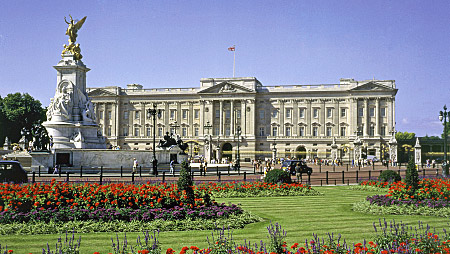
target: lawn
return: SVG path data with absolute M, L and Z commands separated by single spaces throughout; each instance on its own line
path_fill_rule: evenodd
M 348 242 L 357 243 L 365 239 L 369 239 L 374 235 L 373 222 L 377 222 L 380 217 L 376 215 L 370 215 L 353 212 L 351 208 L 353 203 L 363 200 L 366 196 L 376 194 L 375 192 L 352 190 L 345 186 L 337 187 L 315 187 L 318 191 L 323 192 L 323 196 L 274 197 L 264 198 L 239 198 L 217 199 L 218 202 L 241 204 L 244 209 L 256 214 L 265 219 L 265 221 L 248 225 L 243 229 L 233 229 L 233 237 L 237 243 L 243 243 L 244 239 L 256 242 L 267 240 L 267 227 L 271 221 L 279 223 L 287 232 L 287 239 L 288 245 L 297 242 L 302 243 L 314 233 L 325 236 L 327 232 L 340 233 Z M 41 253 L 48 241 L 53 248 L 59 235 L 11 235 L 9 236 L 0 236 L 0 244 L 6 244 L 17 253 Z M 197 246 L 201 248 L 207 247 L 206 237 L 211 235 L 211 231 L 187 231 L 185 232 L 161 232 L 159 238 L 163 251 L 170 247 L 179 252 L 182 246 Z M 76 234 L 82 237 L 81 253 L 92 253 L 98 250 L 101 254 L 112 252 L 111 245 L 111 237 L 115 237 L 115 233 L 95 233 L 91 234 Z M 439 232 L 448 227 L 448 219 L 435 217 L 390 215 L 383 218 L 390 220 L 402 221 L 414 226 L 419 220 L 437 228 Z M 138 233 L 127 233 L 128 242 L 135 242 Z M 120 238 L 123 238 L 124 233 L 118 233 Z

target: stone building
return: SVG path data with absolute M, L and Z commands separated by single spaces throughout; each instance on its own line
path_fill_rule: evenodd
M 239 144 L 240 157 L 243 161 L 255 158 L 270 158 L 274 153 L 278 157 L 329 158 L 333 155 L 346 161 L 353 157 L 355 138 L 362 146 L 362 154 L 386 158 L 387 147 L 395 127 L 395 98 L 397 91 L 394 80 L 367 80 L 341 79 L 338 84 L 265 86 L 253 76 L 243 78 L 206 78 L 200 80 L 200 87 L 192 88 L 162 88 L 144 89 L 140 84 L 130 84 L 125 88 L 115 86 L 88 88 L 88 94 L 95 105 L 96 119 L 110 145 L 133 150 L 151 150 L 153 146 L 153 118 L 148 112 L 155 102 L 162 115 L 156 120 L 155 133 L 157 142 L 168 132 L 180 135 L 183 140 L 189 143 L 189 155 L 203 154 L 205 144 L 211 143 L 214 150 L 213 157 L 225 156 L 235 158 Z M 237 133 L 238 126 L 241 131 Z

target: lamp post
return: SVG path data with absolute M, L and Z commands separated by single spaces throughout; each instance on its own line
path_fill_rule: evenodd
M 158 175 L 157 166 L 158 161 L 156 157 L 156 117 L 157 115 L 159 119 L 161 116 L 161 109 L 157 110 L 157 104 L 155 103 L 153 103 L 153 109 L 149 109 L 148 108 L 147 113 L 153 117 L 153 155 L 152 166 L 153 170 L 152 174 L 156 176 Z
M 177 130 L 180 126 L 181 125 L 177 125 L 177 121 L 174 121 L 172 125 L 170 126 L 174 129 L 174 133 L 172 134 L 177 134 Z
M 439 120 L 444 122 L 444 136 L 443 134 L 444 142 L 444 160 L 442 164 L 442 173 L 443 177 L 448 177 L 446 176 L 450 173 L 447 171 L 449 171 L 447 163 L 447 121 L 447 117 L 450 117 L 450 112 L 447 112 L 447 108 L 445 104 L 443 108 L 444 110 L 445 111 L 440 111 L 439 118 Z
M 207 121 L 207 123 L 203 126 L 205 127 L 203 128 L 207 130 L 207 134 L 205 136 L 205 152 L 207 152 L 207 154 L 205 154 L 205 159 L 209 162 L 210 162 L 212 150 L 211 137 L 210 133 L 210 129 L 213 127 L 209 121 Z
M 238 170 L 239 172 L 240 166 L 240 152 L 239 148 L 240 142 L 241 128 L 242 127 L 238 126 L 236 131 L 237 139 L 237 151 L 236 162 L 236 166 L 235 164 L 236 170 Z

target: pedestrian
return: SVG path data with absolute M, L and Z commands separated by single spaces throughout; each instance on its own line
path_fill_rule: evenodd
M 174 172 L 174 160 L 171 160 L 170 165 L 169 163 L 170 169 L 170 174 L 173 174 Z
M 131 172 L 136 173 L 138 165 L 138 162 L 136 158 L 133 158 L 133 171 Z
M 55 165 L 54 169 L 53 174 L 58 174 L 59 172 L 59 165 Z

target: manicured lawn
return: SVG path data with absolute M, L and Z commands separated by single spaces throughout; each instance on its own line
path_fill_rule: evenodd
M 306 238 L 311 239 L 313 232 L 325 237 L 327 232 L 339 233 L 349 242 L 354 243 L 370 238 L 374 235 L 373 222 L 377 222 L 380 217 L 376 215 L 370 215 L 354 212 L 350 209 L 353 203 L 363 200 L 366 196 L 375 194 L 375 192 L 352 190 L 345 187 L 314 187 L 325 195 L 321 196 L 280 197 L 260 198 L 248 198 L 220 199 L 216 201 L 223 202 L 240 203 L 244 209 L 252 212 L 262 217 L 265 221 L 248 225 L 243 229 L 233 229 L 233 237 L 237 243 L 243 243 L 245 239 L 252 242 L 267 241 L 267 227 L 270 221 L 279 223 L 288 232 L 287 237 L 288 245 L 297 242 L 303 244 Z M 207 247 L 206 236 L 211 237 L 211 231 L 187 231 L 183 232 L 161 232 L 159 238 L 164 254 L 166 249 L 170 247 L 179 252 L 182 246 L 197 246 L 201 248 Z M 49 242 L 53 250 L 58 235 L 49 235 L 15 236 L 0 236 L 0 244 L 6 244 L 17 253 L 42 253 L 42 249 Z M 115 233 L 96 233 L 92 234 L 76 234 L 82 237 L 81 253 L 92 253 L 98 250 L 101 254 L 112 252 L 111 245 L 111 237 L 115 237 Z M 448 227 L 448 219 L 435 217 L 390 215 L 383 218 L 390 220 L 402 221 L 415 226 L 419 220 L 437 228 L 439 232 Z M 127 233 L 128 242 L 135 242 L 138 233 Z M 123 239 L 123 233 L 119 233 L 119 238 Z

